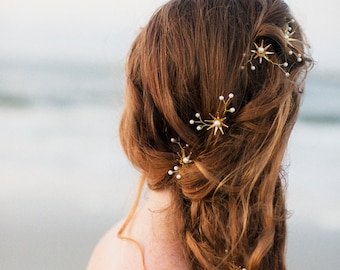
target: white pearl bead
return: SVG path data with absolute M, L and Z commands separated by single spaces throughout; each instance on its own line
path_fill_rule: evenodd
M 291 75 L 287 72 L 286 74 L 285 72 L 285 76 L 288 77 Z
M 174 143 L 176 142 L 176 139 L 172 138 L 171 137 L 171 142 Z
M 233 107 L 229 109 L 229 112 L 234 113 L 235 112 L 235 108 Z
M 241 70 L 244 70 L 246 68 L 243 66 L 241 66 Z
M 201 116 L 199 115 L 201 114 L 197 113 L 196 112 L 195 117 L 199 118 Z
M 195 128 L 199 131 L 202 130 L 202 126 L 198 126 Z
M 288 63 L 286 62 L 284 63 L 283 64 L 284 67 L 288 67 Z
M 195 122 L 195 121 L 191 119 L 189 122 L 190 124 L 194 124 Z
M 284 37 L 285 39 L 289 39 L 289 35 L 287 34 L 285 34 Z
M 219 100 L 221 101 L 224 100 L 224 96 L 220 95 L 222 96 L 219 96 Z
M 291 49 L 289 52 L 289 55 L 293 55 L 293 51 Z
M 177 179 L 181 179 L 181 175 L 179 174 L 177 174 L 176 177 Z
M 229 93 L 229 98 L 233 98 L 234 96 L 234 94 L 233 93 Z
M 171 170 L 169 170 L 168 173 L 168 175 L 171 175 L 169 176 L 173 175 L 173 171 Z
M 184 157 L 183 159 L 183 163 L 188 164 L 190 161 L 191 160 L 187 157 Z
M 297 60 L 298 62 L 302 62 L 302 58 L 300 57 L 298 57 Z
M 178 166 L 174 166 L 174 171 L 178 171 L 179 169 L 179 167 Z
M 256 67 L 252 65 L 251 67 L 251 71 L 252 69 L 253 71 L 257 68 Z
M 213 123 L 213 126 L 218 127 L 222 126 L 221 125 L 221 121 L 217 120 L 216 119 Z
M 263 47 L 259 47 L 257 50 L 259 54 L 260 52 L 260 54 L 264 53 L 264 48 Z

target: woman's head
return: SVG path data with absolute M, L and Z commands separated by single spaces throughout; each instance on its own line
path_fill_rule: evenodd
M 130 160 L 147 178 L 149 186 L 153 189 L 169 189 L 173 191 L 175 204 L 182 218 L 178 227 L 181 231 L 188 258 L 194 269 L 223 269 L 227 266 L 242 265 L 249 269 L 284 269 L 285 207 L 282 187 L 279 175 L 281 163 L 290 132 L 295 122 L 303 89 L 303 79 L 311 61 L 306 54 L 304 37 L 299 25 L 293 18 L 286 4 L 280 0 L 172 0 L 159 9 L 140 33 L 133 44 L 128 58 L 127 69 L 126 107 L 121 121 L 120 134 L 122 145 Z M 213 120 L 219 119 L 223 125 L 215 131 Z M 179 170 L 169 175 L 167 171 L 178 165 Z M 197 124 L 203 126 L 203 130 L 197 130 Z M 189 158 L 190 162 L 183 162 L 183 157 Z M 235 112 L 224 112 L 233 107 Z M 229 93 L 235 96 L 228 101 Z

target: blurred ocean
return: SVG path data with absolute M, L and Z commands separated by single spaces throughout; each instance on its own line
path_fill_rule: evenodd
M 119 145 L 118 126 L 123 102 L 124 76 L 122 63 L 113 64 L 106 62 L 36 61 L 1 58 L 0 63 L 0 264 L 0 269 L 8 270 L 67 269 L 84 269 L 95 244 L 103 233 L 128 211 L 135 194 L 138 175 L 126 159 Z M 315 70 L 308 79 L 301 113 L 291 139 L 286 158 L 288 177 L 288 206 L 293 215 L 289 220 L 288 261 L 289 269 L 298 270 L 340 269 L 340 169 L 340 73 L 322 73 Z
M 110 62 L 93 62 L 69 61 L 62 59 L 59 61 L 48 61 L 44 59 L 40 61 L 26 60 L 7 58 L 0 58 L 0 104 L 1 108 L 23 109 L 24 108 L 28 109 L 40 107 L 50 107 L 56 109 L 61 109 L 80 106 L 92 106 L 108 107 L 112 108 L 112 105 L 122 104 L 122 100 L 124 89 L 124 70 L 123 63 L 114 64 Z M 320 124 L 335 125 L 340 124 L 340 72 L 323 72 L 313 71 L 309 76 L 307 82 L 307 90 L 304 97 L 305 100 L 303 104 L 299 121 L 303 123 L 315 125 Z

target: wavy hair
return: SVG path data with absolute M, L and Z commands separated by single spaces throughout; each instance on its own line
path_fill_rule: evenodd
M 133 44 L 127 60 L 127 74 L 126 103 L 120 126 L 120 137 L 122 145 L 129 159 L 142 173 L 150 188 L 154 190 L 170 190 L 173 198 L 172 208 L 177 216 L 177 223 L 172 224 L 183 243 L 184 253 L 192 270 L 231 269 L 241 266 L 249 270 L 285 270 L 285 248 L 287 212 L 285 204 L 285 181 L 281 164 L 290 133 L 295 123 L 304 86 L 304 78 L 312 62 L 308 55 L 305 39 L 299 24 L 295 21 L 293 25 L 293 38 L 290 43 L 303 57 L 302 61 L 297 61 L 295 56 L 288 53 L 289 49 L 283 31 L 293 17 L 287 5 L 282 0 L 171 0 L 159 9 L 139 34 Z M 197 131 L 189 122 L 198 111 L 204 117 L 209 117 L 209 113 L 221 110 L 218 100 L 219 95 L 227 96 L 231 92 L 235 93 L 231 104 L 236 110 L 228 119 L 229 126 L 224 135 L 205 130 Z M 264 60 L 261 65 L 255 58 L 256 70 L 250 70 L 248 61 L 255 42 L 263 41 L 271 46 L 271 60 L 276 63 L 289 62 L 289 77 L 276 65 Z M 190 145 L 192 163 L 181 170 L 181 179 L 168 175 L 167 171 L 176 164 L 178 148 L 176 144 L 171 143 L 171 138 L 177 138 Z

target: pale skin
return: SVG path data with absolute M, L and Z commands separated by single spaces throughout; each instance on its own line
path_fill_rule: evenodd
M 170 193 L 166 191 L 150 191 L 146 199 L 135 215 L 133 219 L 124 232 L 123 235 L 131 238 L 137 241 L 142 249 L 142 252 L 136 243 L 128 240 L 120 239 L 117 235 L 124 221 L 119 222 L 108 231 L 102 238 L 97 245 L 90 259 L 87 270 L 112 270 L 116 269 L 123 270 L 185 270 L 189 269 L 183 257 L 182 246 L 178 236 L 170 232 L 169 227 L 175 221 L 171 216 L 169 208 L 171 201 Z M 144 254 L 145 268 L 143 268 L 142 257 Z

